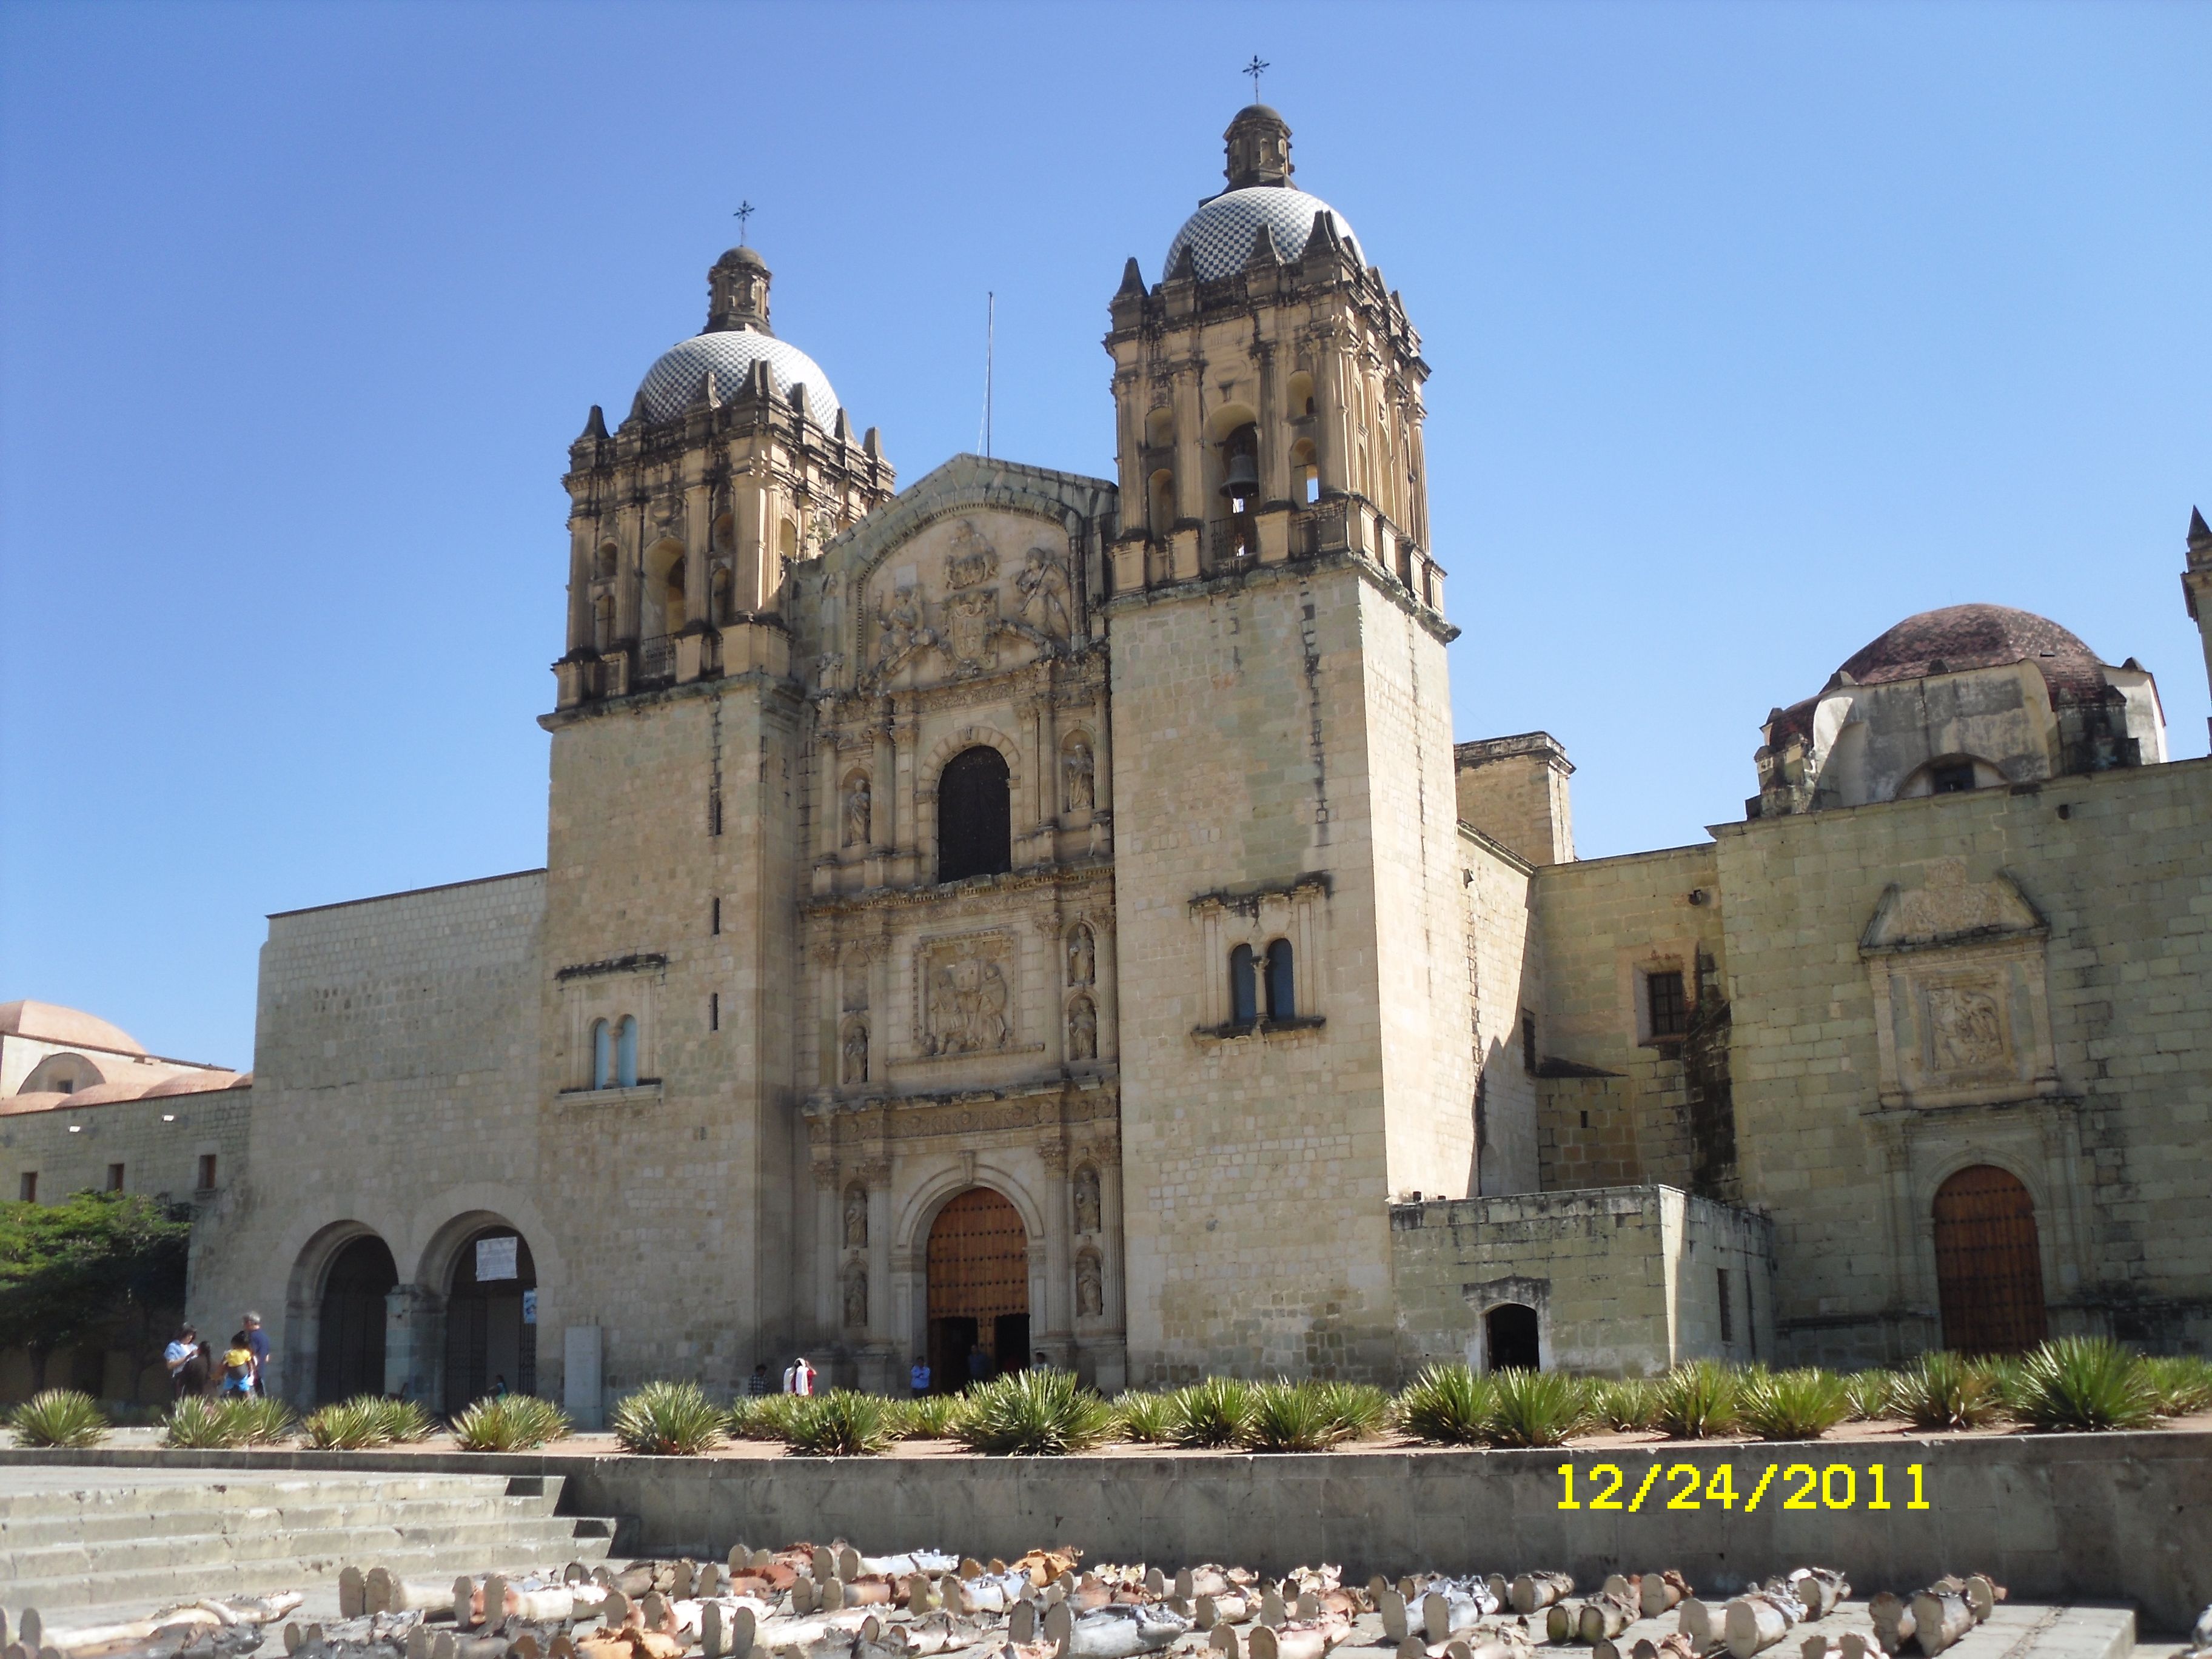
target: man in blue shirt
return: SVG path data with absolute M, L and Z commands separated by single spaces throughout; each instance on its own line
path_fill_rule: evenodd
M 931 1370 L 925 1358 L 917 1355 L 910 1369 L 910 1389 L 912 1395 L 917 1397 L 926 1395 L 930 1391 L 932 1378 Z
M 253 1356 L 251 1390 L 255 1395 L 266 1397 L 269 1349 L 269 1343 L 258 1313 L 249 1311 L 244 1316 L 243 1327 L 246 1345 Z

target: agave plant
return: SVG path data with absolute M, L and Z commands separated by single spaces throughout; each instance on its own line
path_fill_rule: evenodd
M 1674 1439 L 1698 1439 L 1728 1434 L 1737 1426 L 1741 1383 L 1737 1374 L 1709 1358 L 1679 1366 L 1659 1378 L 1655 1387 L 1655 1425 Z
M 727 1413 L 712 1403 L 695 1382 L 652 1382 L 617 1402 L 611 1418 L 611 1429 L 619 1444 L 628 1451 L 649 1455 L 698 1455 L 722 1445 Z
M 1844 1380 L 1832 1373 L 1815 1368 L 1765 1374 L 1747 1379 L 1741 1391 L 1741 1417 L 1745 1425 L 1763 1440 L 1816 1440 L 1850 1414 L 1850 1402 Z
M 1312 1384 L 1337 1425 L 1339 1440 L 1370 1439 L 1381 1433 L 1389 1425 L 1390 1401 L 1384 1391 L 1375 1385 L 1340 1381 L 1324 1381 Z
M 879 1396 L 843 1389 L 836 1389 L 825 1394 L 804 1397 L 793 1417 L 790 1443 L 795 1452 L 816 1455 L 860 1456 L 880 1454 L 890 1445 L 900 1412 L 896 1403 Z
M 2154 1419 L 2158 1397 L 2155 1384 L 2137 1355 L 2110 1339 L 2076 1336 L 2046 1341 L 2021 1360 L 2006 1390 L 2006 1401 L 2014 1413 L 2034 1428 L 2048 1431 L 2105 1431 L 2147 1427 Z
M 919 1395 L 904 1403 L 899 1412 L 896 1436 L 901 1439 L 943 1439 L 951 1437 L 964 1407 L 961 1397 L 943 1393 Z
M 1308 1452 L 1325 1449 L 1343 1437 L 1340 1424 L 1318 1385 L 1279 1380 L 1255 1386 L 1249 1392 L 1249 1408 L 1241 1443 L 1250 1449 L 1264 1452 Z
M 533 1449 L 553 1441 L 568 1437 L 574 1428 L 566 1413 L 552 1402 L 532 1395 L 513 1395 L 477 1401 L 453 1419 L 453 1429 L 458 1446 L 470 1451 L 511 1451 Z
M 790 1443 L 797 1427 L 805 1397 L 789 1395 L 775 1394 L 739 1399 L 730 1407 L 726 1431 L 732 1438 Z
M 6 1420 L 21 1447 L 81 1449 L 98 1446 L 109 1432 L 111 1424 L 91 1397 L 76 1390 L 50 1389 L 39 1393 L 20 1405 Z
M 306 1445 L 319 1449 L 361 1449 L 387 1443 L 382 1437 L 379 1400 L 365 1396 L 324 1406 L 310 1413 L 301 1426 Z
M 1060 1455 L 1088 1449 L 1106 1438 L 1113 1424 L 1113 1409 L 1081 1383 L 1072 1372 L 1049 1367 L 1009 1373 L 969 1390 L 952 1433 L 972 1449 L 997 1455 Z
M 1494 1373 L 1493 1404 L 1486 1437 L 1499 1445 L 1511 1447 L 1551 1447 L 1563 1444 L 1585 1421 L 1585 1389 L 1579 1380 L 1564 1372 L 1508 1369 Z
M 417 1401 L 382 1397 L 374 1399 L 372 1414 L 381 1444 L 410 1444 L 427 1440 L 435 1431 L 436 1425 L 424 1407 Z
M 1646 1431 L 1655 1425 L 1657 1406 L 1653 1384 L 1641 1376 L 1617 1379 L 1595 1379 L 1589 1388 L 1588 1405 L 1590 1419 L 1619 1432 Z
M 2144 1373 L 2153 1389 L 2157 1414 L 2162 1417 L 2179 1417 L 2212 1411 L 2212 1362 L 2197 1356 L 2148 1357 L 2142 1360 Z
M 279 1399 L 256 1395 L 227 1401 L 223 1407 L 234 1426 L 240 1444 L 246 1446 L 275 1445 L 293 1437 L 298 1431 L 298 1418 L 288 1403 Z
M 2002 1417 L 2004 1407 L 1989 1370 L 1959 1354 L 1947 1351 L 1933 1351 L 1924 1353 L 1893 1380 L 1892 1407 L 1917 1427 L 1933 1430 L 1962 1430 L 1982 1426 Z
M 1477 1444 L 1486 1437 L 1495 1403 L 1496 1385 L 1492 1376 L 1475 1374 L 1465 1363 L 1431 1364 L 1396 1399 L 1393 1413 L 1399 1429 L 1417 1439 L 1434 1444 Z
M 1247 1432 L 1253 1407 L 1251 1385 L 1239 1379 L 1215 1376 L 1178 1390 L 1170 1396 L 1169 1439 L 1178 1446 L 1207 1448 L 1239 1444 Z
M 216 1401 L 192 1395 L 179 1400 L 163 1422 L 163 1444 L 174 1448 L 215 1449 L 274 1444 L 291 1436 L 297 1425 L 290 1409 L 280 1401 L 255 1397 L 237 1398 Z
M 1892 1414 L 1896 1409 L 1893 1399 L 1896 1378 L 1893 1372 L 1876 1369 L 1852 1373 L 1842 1378 L 1851 1420 L 1875 1420 Z
M 1167 1443 L 1171 1438 L 1175 1419 L 1172 1395 L 1139 1390 L 1125 1393 L 1111 1402 L 1114 1414 L 1110 1434 L 1114 1439 L 1139 1443 Z

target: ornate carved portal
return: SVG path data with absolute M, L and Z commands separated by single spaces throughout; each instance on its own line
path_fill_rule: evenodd
M 927 1252 L 929 1353 L 936 1388 L 948 1392 L 985 1376 L 1026 1366 L 1030 1351 L 1029 1255 L 1027 1232 L 1014 1206 L 998 1192 L 977 1186 L 957 1194 L 941 1209 L 931 1229 Z

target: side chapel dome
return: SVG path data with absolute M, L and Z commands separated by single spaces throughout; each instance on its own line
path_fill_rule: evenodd
M 2055 703 L 2102 696 L 2105 682 L 2100 659 L 2077 635 L 2045 617 L 2010 607 L 1985 604 L 1965 604 L 1918 613 L 1894 625 L 1840 665 L 1838 672 L 1863 685 L 2027 661 L 2039 670 Z

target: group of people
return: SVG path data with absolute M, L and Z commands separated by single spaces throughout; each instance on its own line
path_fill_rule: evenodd
M 203 1343 L 194 1326 L 185 1324 L 165 1348 L 164 1358 L 174 1399 L 214 1395 L 220 1398 L 243 1398 L 267 1394 L 269 1346 L 258 1314 L 248 1311 L 227 1346 L 219 1350 Z
M 809 1395 L 815 1394 L 819 1373 L 804 1356 L 799 1356 L 782 1373 L 781 1392 L 789 1395 Z M 992 1352 L 978 1343 L 972 1345 L 966 1363 L 969 1382 L 978 1383 L 990 1380 L 999 1369 Z M 910 1393 L 916 1398 L 931 1393 L 934 1375 L 926 1356 L 915 1355 L 909 1371 Z M 777 1390 L 765 1362 L 757 1364 L 745 1389 L 749 1397 L 763 1397 Z M 1033 1358 L 1032 1369 L 1050 1370 L 1051 1362 L 1046 1354 L 1039 1351 Z

